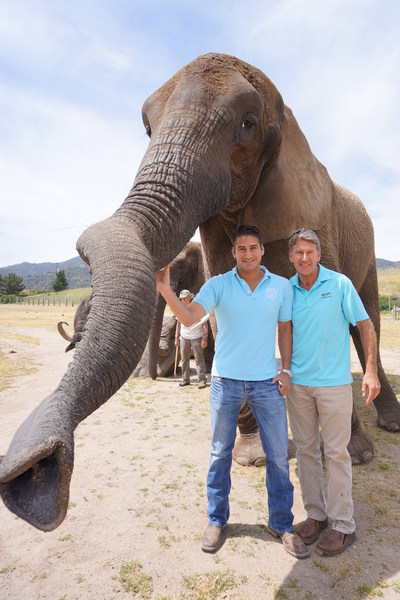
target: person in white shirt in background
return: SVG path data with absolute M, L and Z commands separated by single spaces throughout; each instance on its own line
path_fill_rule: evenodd
M 192 350 L 195 359 L 198 382 L 198 389 L 203 389 L 207 386 L 206 377 L 206 373 L 205 362 L 203 353 L 203 349 L 207 347 L 208 339 L 208 326 L 207 322 L 199 323 L 196 326 L 186 327 L 177 320 L 175 339 L 175 344 L 176 348 L 180 344 L 182 364 L 182 380 L 178 386 L 182 387 L 190 385 L 190 358 Z M 188 290 L 185 289 L 180 292 L 179 298 L 185 305 L 189 305 L 192 301 L 195 295 Z

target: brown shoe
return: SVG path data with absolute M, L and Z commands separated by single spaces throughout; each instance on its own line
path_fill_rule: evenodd
M 308 517 L 306 520 L 301 522 L 294 527 L 295 530 L 305 544 L 308 545 L 313 544 L 319 538 L 320 534 L 328 525 L 328 519 L 321 521 Z
M 202 389 L 206 388 L 206 384 L 207 386 L 206 382 L 199 382 L 198 387 L 198 389 Z
M 284 533 L 279 533 L 272 529 L 271 527 L 267 526 L 267 529 L 272 536 L 276 538 L 280 538 L 284 547 L 287 552 L 298 559 L 302 559 L 308 557 L 310 554 L 307 548 L 301 539 L 295 531 L 288 532 Z
M 349 534 L 345 534 L 339 531 L 332 529 L 329 535 L 319 541 L 316 547 L 316 552 L 323 556 L 334 556 L 338 555 L 342 553 L 355 541 L 356 537 L 355 531 Z
M 204 552 L 215 552 L 221 547 L 223 540 L 222 531 L 223 533 L 223 527 L 220 527 L 212 525 L 208 525 L 205 529 L 203 533 L 202 539 L 201 548 Z
M 179 383 L 179 387 L 184 387 L 190 385 L 190 381 L 183 381 Z

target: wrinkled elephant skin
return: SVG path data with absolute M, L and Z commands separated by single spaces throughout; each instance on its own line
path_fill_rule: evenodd
M 259 70 L 233 57 L 209 53 L 189 63 L 152 95 L 143 105 L 143 121 L 150 140 L 130 193 L 121 206 L 111 217 L 88 228 L 77 241 L 78 252 L 91 268 L 93 291 L 90 310 L 83 335 L 75 350 L 73 359 L 59 385 L 18 429 L 0 465 L 0 491 L 8 508 L 39 529 L 53 529 L 63 520 L 68 502 L 68 485 L 73 463 L 73 433 L 77 425 L 115 393 L 132 373 L 144 350 L 152 323 L 156 303 L 155 272 L 174 259 L 200 226 L 206 278 L 232 268 L 230 235 L 239 223 L 253 223 L 261 229 L 265 246 L 264 262 L 272 272 L 288 277 L 294 274 L 288 258 L 287 240 L 293 230 L 303 227 L 316 230 L 322 242 L 322 264 L 349 275 L 359 293 L 379 335 L 379 307 L 372 224 L 361 202 L 351 193 L 333 182 L 326 169 L 314 156 L 292 113 L 271 81 Z M 383 389 L 375 402 L 380 427 L 398 431 L 400 422 L 399 405 L 379 362 L 379 375 Z M 352 448 L 361 462 L 373 449 L 356 415 L 353 430 L 356 435 Z M 359 340 L 355 334 L 354 339 L 363 365 L 364 361 Z

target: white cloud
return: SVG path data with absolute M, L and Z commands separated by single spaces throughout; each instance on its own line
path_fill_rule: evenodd
M 34 262 L 50 260 L 64 260 L 75 254 L 75 242 L 81 232 L 92 223 L 107 217 L 120 205 L 130 189 L 147 143 L 143 128 L 137 138 L 132 133 L 133 124 L 124 119 L 104 119 L 99 115 L 79 108 L 31 95 L 29 99 L 9 93 L 7 105 L 15 107 L 15 112 L 9 111 L 9 115 L 19 132 L 8 139 L 7 152 L 0 153 L 0 169 L 2 173 L 2 189 L 6 201 L 1 204 L 1 223 L 11 222 L 11 233 L 0 251 L 2 265 L 6 266 L 13 255 L 12 263 L 27 260 Z M 30 127 L 17 126 L 18 120 Z M 15 243 L 10 248 L 10 237 Z

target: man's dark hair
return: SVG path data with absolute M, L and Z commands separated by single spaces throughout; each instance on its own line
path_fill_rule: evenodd
M 238 227 L 232 234 L 232 245 L 234 246 L 237 238 L 241 236 L 252 236 L 257 237 L 261 247 L 262 243 L 262 235 L 260 230 L 256 226 L 243 224 Z

